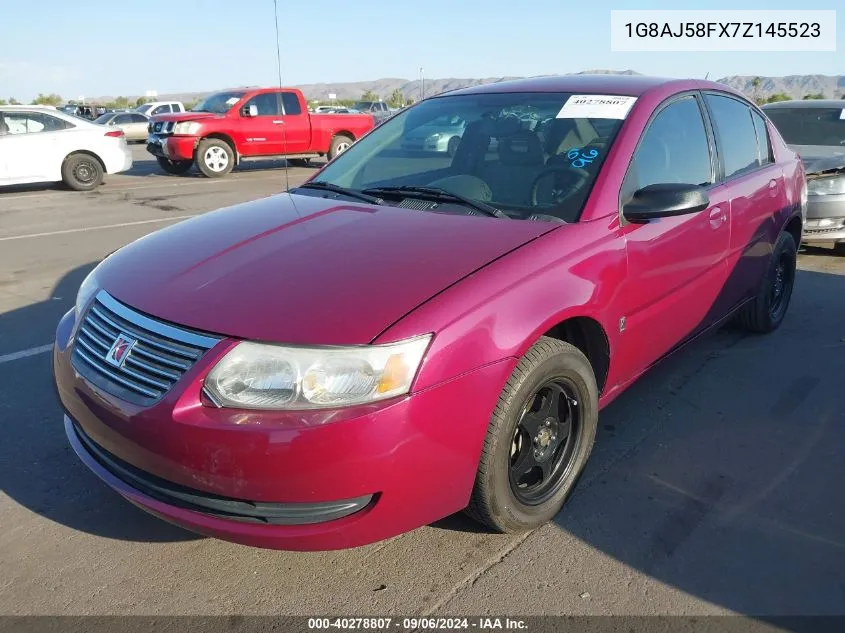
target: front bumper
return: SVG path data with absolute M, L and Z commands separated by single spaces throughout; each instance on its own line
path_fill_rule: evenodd
M 804 236 L 803 241 L 807 243 L 827 243 L 845 241 L 845 194 L 838 194 L 834 195 L 808 195 L 807 217 L 804 229 Z
M 232 344 L 223 340 L 182 377 L 162 400 L 147 409 L 128 403 L 90 384 L 76 372 L 71 362 L 74 311 L 64 316 L 58 327 L 53 362 L 57 392 L 66 414 L 65 427 L 70 443 L 83 462 L 107 484 L 131 502 L 162 519 L 199 533 L 251 546 L 308 551 L 350 548 L 386 539 L 430 523 L 463 509 L 468 503 L 487 426 L 501 388 L 516 361 L 503 360 L 406 397 L 384 403 L 340 410 L 287 413 L 219 409 L 202 404 L 200 392 L 203 376 Z
M 148 136 L 146 148 L 149 153 L 157 157 L 165 158 L 176 161 L 192 161 L 194 158 L 194 151 L 198 142 L 195 137 L 181 136 L 164 136 L 152 134 Z

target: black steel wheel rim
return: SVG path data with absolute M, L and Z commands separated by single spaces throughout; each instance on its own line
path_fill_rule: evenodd
M 793 283 L 795 271 L 794 258 L 787 253 L 782 253 L 779 257 L 776 264 L 772 280 L 770 306 L 770 315 L 773 320 L 779 320 L 786 308 L 790 299 Z
M 509 480 L 512 493 L 520 503 L 527 505 L 538 505 L 544 503 L 558 492 L 572 469 L 582 430 L 581 405 L 575 385 L 567 378 L 555 378 L 544 383 L 528 398 L 512 436 L 509 465 Z
M 89 184 L 95 180 L 96 176 L 96 167 L 89 161 L 80 161 L 75 166 L 73 172 L 75 179 L 79 182 L 85 184 Z

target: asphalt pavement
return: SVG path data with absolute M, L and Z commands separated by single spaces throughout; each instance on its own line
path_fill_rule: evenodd
M 96 192 L 79 194 L 56 187 L 17 187 L 0 192 L 0 418 L 0 614 L 250 614 L 347 615 L 666 614 L 845 615 L 845 415 L 841 391 L 845 374 L 845 259 L 816 249 L 802 252 L 792 305 L 783 327 L 770 336 L 749 336 L 726 328 L 658 366 L 602 413 L 596 448 L 576 494 L 555 522 L 523 536 L 490 535 L 459 515 L 379 544 L 342 552 L 292 553 L 248 548 L 194 535 L 147 515 L 113 493 L 78 461 L 64 438 L 61 413 L 52 391 L 49 348 L 58 318 L 72 306 L 80 281 L 100 259 L 120 246 L 179 220 L 224 206 L 277 193 L 307 177 L 309 168 L 285 168 L 283 163 L 251 163 L 222 180 L 162 175 L 138 145 L 134 169 L 112 177 Z

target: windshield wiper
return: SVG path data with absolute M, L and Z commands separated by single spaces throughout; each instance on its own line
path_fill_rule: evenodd
M 382 200 L 368 194 L 323 181 L 311 181 L 298 186 L 297 188 L 322 190 L 348 196 L 371 204 L 378 205 L 382 205 Z
M 439 201 L 448 201 L 457 202 L 493 217 L 509 219 L 511 218 L 502 211 L 486 203 L 469 198 L 438 187 L 424 186 L 389 186 L 385 187 L 377 187 L 363 190 L 363 193 L 368 193 L 377 195 L 402 193 L 419 194 L 433 198 Z

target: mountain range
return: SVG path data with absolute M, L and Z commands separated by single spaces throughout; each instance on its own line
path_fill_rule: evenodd
M 422 95 L 430 96 L 458 88 L 499 82 L 523 77 L 509 76 L 508 77 L 420 79 L 386 78 L 368 81 L 302 84 L 297 86 L 309 100 L 328 101 L 333 93 L 336 99 L 360 99 L 365 92 L 372 91 L 386 101 L 396 89 L 407 99 L 419 100 Z M 845 75 L 832 76 L 815 74 L 811 75 L 794 75 L 778 77 L 732 75 L 715 80 L 742 92 L 753 98 L 765 98 L 777 93 L 783 93 L 797 99 L 809 94 L 821 94 L 828 98 L 845 98 Z M 213 91 L 160 94 L 157 99 L 176 100 L 190 102 L 208 95 Z M 637 75 L 642 74 L 632 70 L 586 70 L 575 74 L 618 74 Z M 110 101 L 115 97 L 105 96 L 87 100 L 92 103 L 104 103 Z M 137 95 L 129 97 L 131 101 L 137 100 Z M 755 87 L 755 79 L 760 79 L 759 84 Z

